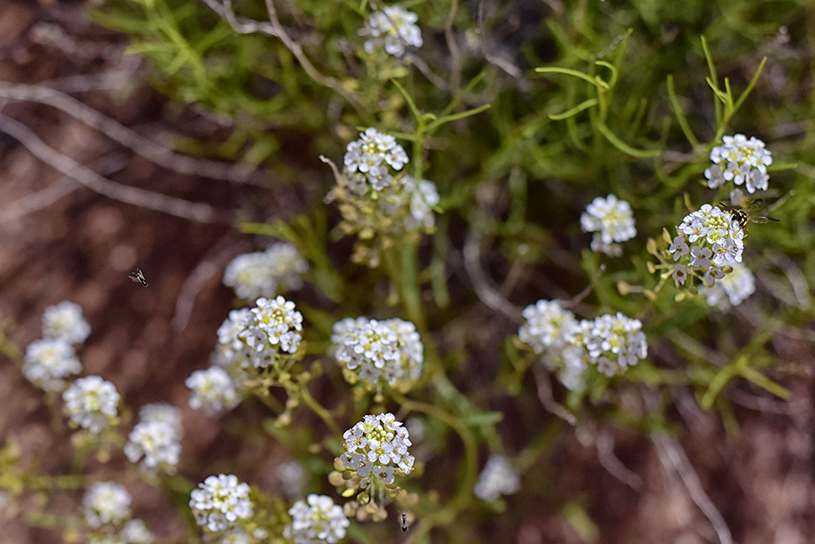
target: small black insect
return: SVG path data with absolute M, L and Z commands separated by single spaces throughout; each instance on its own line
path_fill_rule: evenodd
M 141 270 L 137 268 L 135 272 L 132 275 L 128 276 L 131 280 L 142 285 L 147 288 L 148 284 Z
M 401 527 L 403 531 L 404 532 L 408 530 L 408 526 L 407 515 L 405 512 L 401 513 Z
M 744 207 L 734 208 L 724 203 L 721 203 L 722 207 L 731 214 L 732 222 L 738 225 L 744 232 L 745 238 L 749 233 L 747 226 L 747 222 L 761 223 L 765 223 L 770 221 L 774 221 L 778 222 L 779 220 L 774 218 L 762 216 L 752 216 L 748 213 L 762 208 L 766 205 L 764 199 L 759 198 L 751 201 Z

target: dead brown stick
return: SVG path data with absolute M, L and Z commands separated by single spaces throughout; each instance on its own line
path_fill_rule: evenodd
M 16 139 L 40 160 L 97 193 L 118 201 L 198 222 L 207 223 L 230 223 L 230 218 L 226 212 L 217 210 L 207 204 L 193 202 L 113 182 L 50 147 L 25 125 L 0 113 L 0 130 Z
M 266 185 L 249 179 L 254 169 L 244 165 L 236 165 L 181 155 L 142 136 L 111 118 L 75 99 L 57 90 L 39 85 L 11 84 L 0 81 L 0 98 L 8 100 L 36 102 L 54 107 L 103 133 L 113 140 L 131 149 L 141 156 L 165 168 L 178 173 L 228 181 L 236 183 L 249 183 L 259 185 Z

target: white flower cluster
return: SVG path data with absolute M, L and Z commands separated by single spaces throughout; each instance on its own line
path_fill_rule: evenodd
M 359 31 L 360 36 L 368 36 L 372 38 L 365 41 L 364 48 L 366 52 L 371 53 L 378 48 L 383 47 L 388 54 L 399 57 L 403 56 L 407 48 L 412 46 L 418 48 L 423 45 L 421 31 L 416 24 L 418 17 L 415 13 L 409 11 L 399 6 L 385 6 L 381 11 L 373 13 L 367 22 L 364 28 Z
M 428 180 L 417 181 L 409 175 L 405 175 L 400 180 L 399 184 L 393 185 L 381 194 L 378 200 L 379 212 L 388 217 L 404 217 L 398 229 L 406 232 L 432 229 L 436 223 L 432 208 L 441 201 L 435 184 Z
M 139 519 L 132 519 L 126 523 L 119 534 L 119 538 L 122 544 L 151 544 L 156 540 L 153 534 L 147 527 L 143 520 Z
M 129 519 L 131 515 L 130 505 L 131 497 L 124 486 L 115 482 L 94 482 L 88 489 L 83 497 L 82 502 L 86 521 L 90 527 L 95 529 L 105 525 L 118 525 Z
M 56 305 L 44 309 L 42 328 L 44 338 L 60 338 L 73 345 L 81 344 L 90 335 L 90 325 L 84 320 L 81 307 L 74 303 L 68 301 L 64 301 Z
M 582 229 L 586 232 L 594 232 L 591 247 L 592 251 L 604 253 L 611 256 L 618 256 L 622 254 L 622 249 L 618 243 L 626 241 L 636 236 L 635 224 L 631 207 L 628 202 L 620 200 L 614 195 L 610 194 L 604 199 L 600 197 L 595 198 L 588 206 L 580 219 Z
M 542 355 L 542 362 L 551 370 L 556 371 L 561 382 L 569 389 L 578 389 L 583 382 L 583 376 L 589 365 L 596 365 L 599 371 L 610 377 L 625 370 L 647 356 L 647 344 L 640 320 L 629 318 L 618 311 L 617 315 L 605 314 L 593 320 L 582 320 L 578 322 L 570 311 L 564 310 L 558 301 L 539 301 L 534 305 L 530 305 L 523 311 L 524 323 L 519 330 L 519 338 L 533 349 L 536 354 Z
M 339 361 L 345 364 L 346 368 L 356 376 L 374 385 L 383 377 L 392 387 L 398 384 L 408 385 L 421 376 L 423 359 L 423 343 L 413 323 L 396 318 L 380 321 L 363 317 L 357 318 L 346 318 L 334 324 L 331 339 L 335 346 L 334 356 Z
M 220 532 L 234 527 L 237 520 L 250 518 L 254 513 L 252 504 L 249 497 L 249 484 L 241 483 L 235 475 L 218 474 L 209 476 L 192 491 L 189 504 L 193 512 L 197 524 L 212 532 Z
M 576 330 L 578 323 L 573 314 L 569 311 L 563 309 L 557 300 L 552 301 L 540 300 L 534 305 L 527 306 L 523 311 L 522 315 L 525 321 L 518 331 L 520 340 L 531 347 L 536 354 L 543 354 L 545 350 L 563 350 L 571 338 L 572 331 Z
M 297 544 L 317 544 L 321 542 L 336 543 L 345 537 L 346 529 L 350 526 L 350 522 L 339 505 L 335 504 L 331 497 L 323 495 L 309 494 L 306 501 L 298 500 L 288 511 L 294 520 L 284 528 L 283 536 L 292 539 Z
M 401 145 L 397 144 L 394 137 L 379 132 L 373 128 L 369 128 L 364 132 L 360 134 L 360 139 L 349 143 L 343 159 L 349 184 L 352 190 L 360 194 L 367 193 L 366 181 L 375 191 L 381 191 L 392 184 L 393 178 L 389 171 L 388 166 L 399 172 L 408 161 L 408 157 Z
M 390 413 L 383 413 L 375 416 L 367 414 L 362 421 L 357 423 L 343 434 L 345 441 L 344 447 L 345 451 L 340 458 L 344 467 L 354 469 L 362 479 L 361 488 L 366 490 L 376 479 L 387 485 L 394 483 L 394 473 L 409 474 L 413 469 L 415 459 L 408 451 L 408 447 L 412 445 L 408 430 Z
M 479 498 L 485 501 L 491 501 L 496 499 L 501 495 L 508 495 L 516 493 L 520 488 L 520 478 L 518 473 L 506 457 L 498 455 L 493 455 L 489 459 L 481 473 L 477 482 L 474 488 L 474 494 Z
M 233 379 L 227 371 L 217 366 L 212 366 L 205 370 L 194 371 L 185 381 L 185 385 L 192 391 L 189 401 L 189 406 L 194 409 L 203 409 L 207 415 L 212 416 L 224 411 L 230 410 L 239 404 L 241 399 L 239 391 Z
M 72 345 L 66 340 L 59 338 L 45 338 L 33 342 L 27 347 L 24 364 L 22 370 L 24 377 L 34 384 L 46 391 L 53 392 L 61 391 L 65 386 L 65 378 L 80 373 L 83 368 Z
M 736 306 L 738 305 L 755 292 L 755 278 L 753 274 L 745 264 L 735 262 L 730 265 L 732 268 L 732 272 L 726 274 L 724 278 L 709 287 L 705 286 L 700 286 L 698 291 L 700 295 L 705 296 L 709 306 L 718 306 L 723 309 L 727 308 L 729 305 Z M 726 296 L 728 300 L 724 300 Z
M 767 190 L 769 177 L 767 173 L 767 166 L 772 164 L 771 153 L 765 149 L 765 143 L 753 136 L 748 140 L 743 134 L 737 134 L 733 136 L 723 136 L 723 145 L 714 147 L 710 154 L 710 160 L 714 163 L 703 172 L 708 181 L 708 186 L 712 189 L 716 188 L 728 181 L 732 181 L 738 186 L 744 184 L 748 192 L 752 194 L 757 190 Z
M 675 262 L 685 257 L 691 273 L 698 276 L 703 274 L 705 284 L 710 285 L 726 276 L 722 268 L 742 261 L 744 231 L 727 211 L 705 204 L 701 209 L 686 216 L 677 228 L 677 235 L 669 249 Z M 674 267 L 673 277 L 677 285 L 683 285 L 687 278 L 688 270 L 682 262 Z
M 179 460 L 181 448 L 180 441 L 183 431 L 181 424 L 181 413 L 177 408 L 166 404 L 151 404 L 143 407 L 140 411 L 140 421 L 133 429 L 129 435 L 129 439 L 124 448 L 125 455 L 133 464 L 143 458 L 142 463 L 143 468 L 152 472 L 159 468 L 171 475 L 175 472 Z
M 98 434 L 115 420 L 118 414 L 118 405 L 120 398 L 115 386 L 110 382 L 103 379 L 99 376 L 93 375 L 78 379 L 64 391 L 63 397 L 70 419 L 78 425 L 94 434 Z
M 291 354 L 296 353 L 301 340 L 302 314 L 294 309 L 294 303 L 279 296 L 273 300 L 262 298 L 258 299 L 256 308 L 234 310 L 230 312 L 228 317 L 218 329 L 218 343 L 213 358 L 215 364 L 228 370 L 233 374 L 239 374 L 242 369 L 253 367 L 262 369 L 272 365 L 281 352 Z
M 254 301 L 261 297 L 274 297 L 279 290 L 286 291 L 298 289 L 302 286 L 301 275 L 308 270 L 308 264 L 294 244 L 280 242 L 271 244 L 264 252 L 257 252 L 239 255 L 229 263 L 224 272 L 223 283 L 233 289 L 238 297 L 245 300 Z

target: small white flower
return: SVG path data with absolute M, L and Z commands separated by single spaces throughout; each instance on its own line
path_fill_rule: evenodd
M 485 501 L 491 501 L 496 499 L 501 495 L 508 495 L 516 493 L 520 488 L 520 478 L 517 472 L 506 457 L 498 455 L 493 455 L 489 459 L 481 473 L 477 482 L 474 488 L 474 494 L 479 498 Z
M 90 334 L 90 325 L 84 320 L 81 307 L 74 303 L 68 301 L 64 301 L 56 305 L 46 308 L 43 315 L 43 336 L 46 338 L 59 338 L 64 340 L 73 345 L 81 344 Z
M 694 245 L 691 250 L 690 265 L 693 267 L 699 267 L 707 270 L 711 264 L 710 258 L 712 255 L 711 249 L 706 247 L 702 248 Z
M 90 376 L 76 380 L 62 395 L 71 420 L 78 425 L 94 434 L 100 433 L 118 414 L 117 409 L 120 397 L 114 385 L 98 376 Z
M 669 249 L 669 252 L 673 255 L 674 261 L 676 261 L 683 256 L 688 254 L 689 250 L 688 245 L 684 241 L 684 239 L 681 235 L 677 235 L 674 239 L 672 244 Z
M 284 528 L 283 536 L 292 540 L 297 544 L 317 544 L 321 542 L 332 543 L 338 542 L 346 536 L 346 529 L 350 526 L 350 522 L 339 505 L 335 504 L 329 496 L 310 494 L 305 501 L 299 500 L 287 511 L 293 518 L 292 522 Z
M 64 379 L 72 375 L 79 374 L 82 370 L 82 365 L 77 357 L 73 347 L 66 340 L 59 338 L 46 338 L 30 343 L 26 350 L 25 360 L 22 370 L 23 375 L 32 383 L 39 386 L 45 391 L 54 392 L 62 390 L 65 386 Z
M 715 281 L 723 279 L 725 277 L 725 273 L 720 268 L 716 267 L 712 267 L 705 273 L 704 280 L 707 285 L 713 285 Z
M 130 518 L 131 514 L 130 506 L 131 498 L 124 486 L 115 482 L 94 482 L 88 489 L 83 497 L 82 502 L 86 521 L 91 528 L 98 528 L 104 525 L 117 525 Z
M 211 416 L 223 411 L 230 410 L 239 404 L 240 398 L 236 385 L 230 375 L 222 368 L 214 366 L 204 370 L 195 371 L 186 379 L 185 384 L 192 392 L 189 402 L 190 407 L 194 409 L 203 409 L 207 415 Z
M 238 519 L 249 519 L 254 513 L 253 506 L 249 498 L 249 484 L 239 482 L 237 476 L 221 474 L 207 477 L 203 483 L 199 483 L 197 488 L 192 491 L 189 505 L 192 510 L 198 525 L 204 527 L 211 532 L 217 532 L 224 531 L 233 527 Z
M 710 286 L 700 286 L 699 293 L 706 297 L 707 303 L 711 306 L 718 306 L 722 309 L 726 309 L 730 306 L 737 306 L 755 292 L 755 277 L 747 266 L 741 263 L 731 262 L 726 264 L 732 267 L 732 271 Z

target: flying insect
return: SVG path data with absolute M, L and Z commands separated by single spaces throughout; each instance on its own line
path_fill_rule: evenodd
M 761 216 L 751 216 L 749 212 L 758 210 L 762 208 L 766 205 L 764 199 L 759 198 L 751 201 L 744 207 L 735 208 L 721 202 L 722 207 L 731 214 L 732 222 L 738 225 L 744 232 L 745 238 L 749 233 L 747 226 L 747 222 L 762 223 L 766 223 L 770 221 L 774 221 L 778 222 L 779 220 L 771 217 Z
M 147 288 L 148 284 L 141 270 L 137 268 L 135 272 L 132 275 L 128 276 L 131 280 L 142 285 Z
M 408 524 L 407 515 L 404 511 L 401 514 L 401 527 L 403 532 L 407 531 L 408 529 Z

